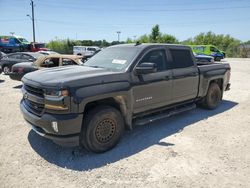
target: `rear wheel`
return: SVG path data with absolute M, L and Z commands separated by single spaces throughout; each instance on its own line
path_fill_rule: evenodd
M 201 102 L 201 106 L 207 109 L 211 109 L 210 110 L 214 109 L 218 106 L 222 99 L 222 92 L 218 84 L 216 83 L 211 83 L 209 87 L 206 95 L 202 100 Z
M 99 153 L 107 151 L 113 148 L 119 141 L 123 133 L 124 129 L 124 123 L 123 118 L 118 110 L 112 107 L 108 106 L 103 106 L 94 109 L 87 113 L 86 117 L 84 120 L 84 122 L 81 135 L 81 143 L 86 149 L 91 151 L 94 152 Z

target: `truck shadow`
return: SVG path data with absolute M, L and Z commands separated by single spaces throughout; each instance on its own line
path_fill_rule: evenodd
M 50 163 L 54 164 L 60 167 L 78 171 L 85 171 L 101 167 L 111 163 L 113 163 L 131 156 L 149 147 L 157 144 L 163 147 L 173 147 L 175 143 L 169 143 L 163 142 L 160 140 L 181 131 L 187 126 L 200 121 L 224 112 L 231 109 L 239 103 L 230 101 L 224 100 L 221 104 L 216 110 L 210 111 L 197 108 L 197 109 L 152 123 L 144 126 L 140 126 L 136 127 L 131 131 L 127 131 L 120 143 L 113 149 L 105 153 L 100 154 L 96 154 L 88 152 L 83 149 L 77 148 L 64 148 L 55 144 L 51 141 L 39 136 L 32 130 L 29 132 L 28 139 L 31 146 L 39 155 Z
M 21 83 L 20 85 L 14 86 L 13 89 L 21 89 L 23 85 Z

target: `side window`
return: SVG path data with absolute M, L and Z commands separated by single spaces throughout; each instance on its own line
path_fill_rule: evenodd
M 59 58 L 49 58 L 45 60 L 41 65 L 41 67 L 45 67 L 49 68 L 50 67 L 54 67 L 59 66 Z
M 21 59 L 21 54 L 12 54 L 7 56 L 9 58 L 17 59 Z
M 13 39 L 16 44 L 20 44 L 21 42 L 17 39 L 15 38 Z
M 23 54 L 22 56 L 22 60 L 23 59 L 27 60 L 34 59 L 33 57 L 25 54 Z
M 195 51 L 204 52 L 205 50 L 206 49 L 202 46 L 198 46 L 193 48 Z
M 149 52 L 143 57 L 143 58 L 140 62 L 139 64 L 146 62 L 155 63 L 157 67 L 157 72 L 163 71 L 167 69 L 166 58 L 165 50 L 154 50 Z
M 214 47 L 210 47 L 210 51 L 215 52 L 219 52 L 219 50 L 218 49 Z
M 191 54 L 189 50 L 181 49 L 170 49 L 170 53 L 171 53 L 173 59 L 173 63 L 172 67 L 175 68 L 182 68 L 189 67 L 194 65 L 193 60 L 191 56 Z
M 62 66 L 73 65 L 77 65 L 77 63 L 70 59 L 64 58 L 62 60 Z

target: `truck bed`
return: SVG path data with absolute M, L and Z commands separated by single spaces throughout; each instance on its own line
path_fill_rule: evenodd
M 222 90 L 225 90 L 227 84 L 230 78 L 230 65 L 227 63 L 212 63 L 208 64 L 197 64 L 197 65 L 199 72 L 200 77 L 199 78 L 199 88 L 198 97 L 200 97 L 205 96 L 205 95 L 207 91 L 208 83 L 210 83 L 211 79 L 221 78 L 222 74 L 223 75 L 223 79 L 221 79 L 223 82 L 223 86 Z

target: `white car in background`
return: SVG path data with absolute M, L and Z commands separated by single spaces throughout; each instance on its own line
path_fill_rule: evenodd
M 95 54 L 101 50 L 102 49 L 96 46 L 74 46 L 73 49 L 73 54 L 75 55 L 79 55 L 85 57 L 83 58 L 87 58 L 91 57 Z
M 49 50 L 47 51 L 38 51 L 38 53 L 40 53 L 44 55 L 58 54 L 60 54 L 54 51 Z

